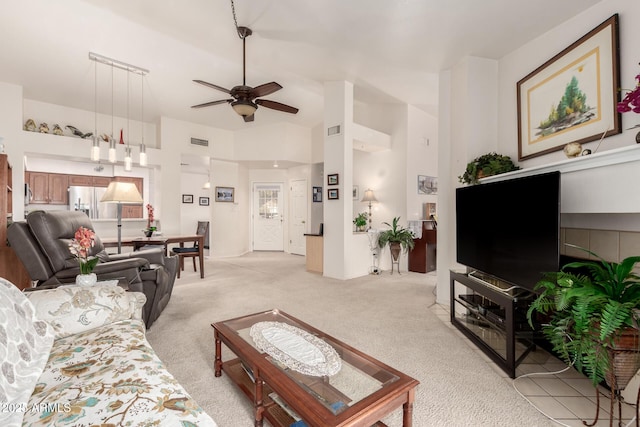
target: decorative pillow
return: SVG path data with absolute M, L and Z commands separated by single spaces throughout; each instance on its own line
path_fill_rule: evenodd
M 134 315 L 132 300 L 138 301 L 136 295 L 130 295 L 122 287 L 108 285 L 78 286 L 73 285 L 54 289 L 29 292 L 28 297 L 34 307 L 39 319 L 47 321 L 53 328 L 56 339 L 102 326 L 111 323 L 123 320 L 131 319 Z
M 47 323 L 36 318 L 34 307 L 21 291 L 10 282 L 0 277 L 0 425 L 5 426 L 21 425 L 24 413 L 28 410 L 27 403 L 47 362 L 53 341 L 53 333 Z

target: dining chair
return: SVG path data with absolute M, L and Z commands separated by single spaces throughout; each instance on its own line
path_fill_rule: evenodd
M 197 271 L 196 260 L 199 256 L 200 252 L 197 241 L 194 241 L 194 245 L 190 247 L 174 247 L 171 251 L 171 255 L 177 255 L 179 259 L 179 266 L 177 276 L 180 279 L 180 273 L 184 268 L 184 258 L 191 257 L 193 260 L 193 264 L 194 272 Z M 209 221 L 198 221 L 196 235 L 204 236 L 204 240 L 203 249 L 208 249 L 209 225 Z

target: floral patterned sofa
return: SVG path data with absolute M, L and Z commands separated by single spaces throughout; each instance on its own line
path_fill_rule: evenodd
M 208 427 L 217 425 L 188 394 L 166 369 L 145 338 L 145 326 L 141 319 L 145 296 L 137 292 L 126 292 L 118 286 L 100 285 L 83 287 L 72 285 L 52 289 L 23 293 L 11 283 L 0 277 L 0 426 L 155 426 Z

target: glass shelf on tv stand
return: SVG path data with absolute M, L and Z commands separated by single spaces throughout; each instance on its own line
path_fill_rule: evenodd
M 450 271 L 451 291 L 451 323 L 473 342 L 499 366 L 513 378 L 517 366 L 531 350 L 535 348 L 533 341 L 533 334 L 526 321 L 526 309 L 533 296 L 531 292 L 523 288 L 509 286 L 505 283 L 494 284 L 462 272 Z

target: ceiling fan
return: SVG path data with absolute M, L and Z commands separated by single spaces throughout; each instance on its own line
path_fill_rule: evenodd
M 275 82 L 266 83 L 254 88 L 246 85 L 246 48 L 245 46 L 246 38 L 252 34 L 252 30 L 242 26 L 238 28 L 238 33 L 243 43 L 243 81 L 242 85 L 235 86 L 230 90 L 217 85 L 200 80 L 192 80 L 195 82 L 231 95 L 232 98 L 208 102 L 202 104 L 194 105 L 190 108 L 199 108 L 226 103 L 229 103 L 236 112 L 243 117 L 245 122 L 252 122 L 254 119 L 254 114 L 258 107 L 261 106 L 275 110 L 295 114 L 300 110 L 294 107 L 274 101 L 262 99 L 257 99 L 271 94 L 281 89 L 281 85 Z

